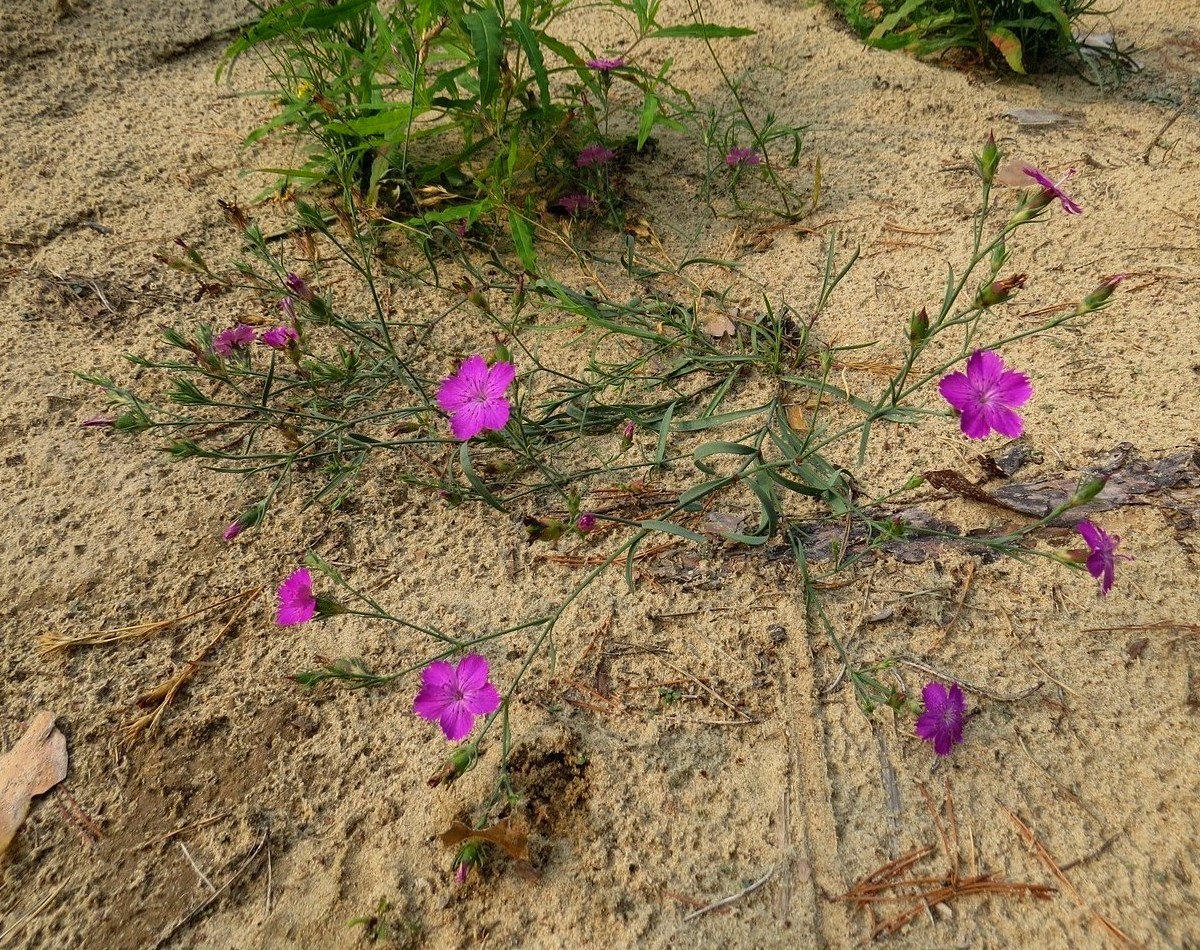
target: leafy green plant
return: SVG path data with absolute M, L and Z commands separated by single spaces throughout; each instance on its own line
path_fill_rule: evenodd
M 514 5 L 451 0 L 406 0 L 385 6 L 374 0 L 287 0 L 271 8 L 227 51 L 227 69 L 246 53 L 255 52 L 269 69 L 279 113 L 249 136 L 250 142 L 279 131 L 298 137 L 308 150 L 306 161 L 294 168 L 272 169 L 289 181 L 307 185 L 332 182 L 359 196 L 356 201 L 419 236 L 438 225 L 467 230 L 483 220 L 508 231 L 524 268 L 536 271 L 534 244 L 540 215 L 550 208 L 566 215 L 592 209 L 621 218 L 613 176 L 598 174 L 597 164 L 624 162 L 644 150 L 656 127 L 679 127 L 689 96 L 670 81 L 671 60 L 652 71 L 639 66 L 640 47 L 655 40 L 746 36 L 753 31 L 698 22 L 662 26 L 658 0 L 609 0 L 600 6 L 629 24 L 633 33 L 620 56 L 600 56 L 557 39 L 551 30 L 574 4 L 569 0 L 524 0 Z
M 1118 74 L 1129 62 L 1130 49 L 1120 49 L 1112 40 L 1094 41 L 1080 22 L 1104 14 L 1096 9 L 1096 0 L 832 0 L 857 32 L 871 45 L 884 49 L 904 49 L 924 58 L 952 53 L 967 54 L 980 61 L 1021 74 L 1063 64 L 1085 69 L 1093 79 L 1102 80 L 1106 72 Z

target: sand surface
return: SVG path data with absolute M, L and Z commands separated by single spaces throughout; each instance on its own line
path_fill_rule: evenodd
M 80 426 L 106 409 L 101 393 L 74 373 L 103 373 L 126 385 L 157 386 L 122 354 L 161 353 L 160 327 L 236 323 L 255 304 L 235 294 L 209 296 L 155 259 L 181 238 L 218 263 L 241 253 L 217 200 L 248 208 L 270 179 L 244 171 L 286 154 L 286 145 L 246 152 L 241 139 L 272 113 L 253 63 L 214 84 L 225 40 L 213 32 L 249 19 L 247 4 L 28 0 L 0 12 L 0 316 L 6 342 L 0 410 L 0 637 L 0 745 L 7 749 L 39 708 L 57 711 L 72 756 L 67 783 L 39 801 L 0 870 L 0 931 L 16 946 L 348 947 L 368 943 L 368 927 L 349 924 L 380 910 L 393 945 L 859 946 L 871 943 L 871 915 L 837 898 L 879 867 L 929 844 L 909 877 L 981 876 L 1057 889 L 1049 900 L 1003 892 L 958 896 L 923 913 L 885 942 L 895 946 L 1094 946 L 1118 942 L 1100 916 L 1141 946 L 1200 946 L 1200 636 L 1197 479 L 1102 514 L 1132 556 L 1106 600 L 1087 575 L 947 550 L 916 565 L 882 557 L 852 574 L 824 603 L 860 663 L 906 656 L 895 674 L 915 693 L 935 669 L 970 686 L 967 741 L 944 761 L 912 735 L 912 717 L 861 713 L 826 638 L 806 626 L 799 581 L 785 558 L 682 546 L 647 564 L 633 593 L 614 570 L 575 603 L 556 632 L 556 666 L 541 662 L 513 701 L 513 781 L 524 790 L 538 883 L 497 859 L 460 887 L 437 835 L 484 801 L 495 781 L 496 748 L 454 786 L 428 787 L 448 747 L 411 709 L 415 680 L 376 690 L 301 689 L 286 678 L 322 656 L 357 655 L 382 672 L 417 661 L 424 646 L 392 628 L 348 618 L 281 631 L 273 622 L 273 588 L 313 549 L 406 619 L 479 634 L 539 614 L 568 594 L 581 572 L 555 555 L 604 553 L 606 541 L 527 545 L 519 520 L 478 505 L 456 508 L 376 474 L 347 508 L 331 514 L 289 498 L 264 526 L 227 544 L 220 535 L 255 487 L 165 458 L 153 441 Z M 872 358 L 896 358 L 911 309 L 939 298 L 946 263 L 962 260 L 976 192 L 965 166 L 990 129 L 1008 152 L 1060 174 L 1072 167 L 1082 218 L 1054 215 L 1020 240 L 1012 270 L 1031 273 L 1028 288 L 995 318 L 1013 332 L 1120 271 L 1129 275 L 1112 307 L 1094 320 L 1014 345 L 1005 353 L 1034 379 L 1026 438 L 1041 458 L 1018 477 L 1073 476 L 1124 443 L 1146 460 L 1195 450 L 1200 427 L 1200 35 L 1185 2 L 1128 0 L 1113 17 L 1118 35 L 1139 43 L 1142 71 L 1105 93 L 1071 77 L 1018 83 L 865 49 L 823 8 L 794 3 L 720 0 L 706 7 L 710 20 L 757 28 L 758 36 L 720 45 L 731 71 L 756 66 L 753 102 L 809 129 L 795 185 L 803 189 L 821 159 L 821 204 L 798 226 L 710 219 L 697 200 L 702 161 L 669 136 L 630 187 L 671 255 L 739 258 L 748 303 L 754 282 L 801 308 L 813 305 L 827 236 L 863 253 L 819 327 L 828 343 L 879 341 Z M 211 619 L 139 641 L 42 658 L 34 639 L 178 615 L 260 585 L 267 587 L 174 700 L 158 727 L 126 749 L 119 740 L 137 697 L 183 668 L 220 629 Z M 981 476 L 976 456 L 1001 444 L 969 445 L 946 419 L 876 442 L 861 479 L 883 491 L 928 468 Z M 676 56 L 676 79 L 705 104 L 723 96 L 703 51 L 680 43 L 651 54 Z M 959 525 L 995 531 L 1017 516 L 928 491 L 924 503 Z M 498 682 L 512 676 L 528 643 L 517 637 L 490 652 Z M 1011 108 L 1054 109 L 1072 122 L 1033 128 L 1004 117 Z M 433 291 L 393 287 L 400 311 L 440 306 Z M 438 332 L 488 346 L 486 324 L 469 321 Z M 1054 875 L 1009 814 L 1023 822 L 1070 882 Z M 616 44 L 602 23 L 577 27 L 594 48 Z M 692 920 L 687 914 L 766 879 L 758 888 Z

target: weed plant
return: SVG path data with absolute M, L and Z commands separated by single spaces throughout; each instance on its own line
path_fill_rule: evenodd
M 1033 73 L 1066 65 L 1079 71 L 1097 83 L 1119 76 L 1131 66 L 1131 49 L 1120 49 L 1110 35 L 1096 37 L 1091 26 L 1108 11 L 1098 9 L 1096 0 L 832 0 L 867 44 L 890 50 L 904 49 L 922 57 L 936 57 L 951 53 L 966 54 L 977 60 L 1018 74 Z
M 648 538 L 663 534 L 703 547 L 716 544 L 781 552 L 794 561 L 811 625 L 834 645 L 859 704 L 919 712 L 921 707 L 848 653 L 827 614 L 820 592 L 841 574 L 899 539 L 941 538 L 1023 559 L 1047 556 L 1095 575 L 1106 593 L 1114 578 L 1117 540 L 1085 520 L 1079 528 L 1089 550 L 1065 555 L 1038 547 L 1037 532 L 1087 502 L 1102 486 L 1094 479 L 1043 516 L 998 536 L 968 535 L 898 516 L 888 503 L 919 487 L 920 477 L 873 487 L 857 478 L 879 429 L 957 423 L 968 438 L 1020 435 L 1030 381 L 999 354 L 1009 344 L 1086 317 L 1106 305 L 1121 277 L 1105 279 L 1075 307 L 1013 334 L 996 333 L 989 318 L 1029 278 L 1005 273 L 1013 240 L 1054 212 L 1079 210 L 1059 186 L 1028 165 L 1008 169 L 990 137 L 975 161 L 981 191 L 965 261 L 949 270 L 939 304 L 914 310 L 904 327 L 906 354 L 884 382 L 842 383 L 862 345 L 828 347 L 813 332 L 818 320 L 832 318 L 837 288 L 857 258 L 838 259 L 831 236 L 820 286 L 803 305 L 777 300 L 766 287 L 756 311 L 731 316 L 720 299 L 688 283 L 683 264 L 671 275 L 687 294 L 642 293 L 619 302 L 575 286 L 540 265 L 529 239 L 542 218 L 533 195 L 571 187 L 563 161 L 605 125 L 611 84 L 628 81 L 644 96 L 633 145 L 641 148 L 663 113 L 655 103 L 666 71 L 650 77 L 614 60 L 587 62 L 545 32 L 564 6 L 448 10 L 397 5 L 388 14 L 364 0 L 328 5 L 290 1 L 272 9 L 236 52 L 257 48 L 275 59 L 283 89 L 310 84 L 304 95 L 287 94 L 281 126 L 301 130 L 321 150 L 301 173 L 336 186 L 296 200 L 295 258 L 237 209 L 227 210 L 245 240 L 246 258 L 232 267 L 215 266 L 187 244 L 166 263 L 194 275 L 205 293 L 236 291 L 254 300 L 253 315 L 230 327 L 197 326 L 165 332 L 166 355 L 129 358 L 166 381 L 165 397 L 151 397 L 102 376 L 86 377 L 105 389 L 115 413 L 93 423 L 160 438 L 170 456 L 243 477 L 253 491 L 223 532 L 227 542 L 243 544 L 288 493 L 317 510 L 344 505 L 359 479 L 380 472 L 453 505 L 477 503 L 522 522 L 531 540 L 553 541 L 569 532 L 601 550 L 560 604 L 511 626 L 470 636 L 401 618 L 314 552 L 280 585 L 277 623 L 288 626 L 342 613 L 389 625 L 411 645 L 406 668 L 375 673 L 363 659 L 345 657 L 296 675 L 298 682 L 378 686 L 421 671 L 414 709 L 458 744 L 443 776 L 448 781 L 474 764 L 490 736 L 499 747 L 495 793 L 476 809 L 477 828 L 497 828 L 520 794 L 508 778 L 510 701 L 541 657 L 554 661 L 554 630 L 568 608 L 601 574 L 620 564 L 632 586 L 635 554 Z M 401 322 L 385 306 L 390 282 L 406 275 L 383 257 L 377 208 L 387 187 L 394 187 L 408 227 L 432 240 L 437 228 L 507 216 L 517 262 L 487 243 L 449 242 L 457 282 L 442 282 L 443 313 Z M 963 691 L 929 684 L 917 730 L 942 755 L 963 739 Z M 731 172 L 753 174 L 773 140 L 739 100 L 738 113 L 752 141 L 710 136 Z M 636 44 L 661 36 L 712 38 L 735 31 L 657 26 L 657 6 L 617 5 L 636 19 Z M 529 645 L 501 688 L 492 683 L 487 654 L 518 631 Z M 439 348 L 438 323 L 471 310 L 487 324 L 489 335 Z M 622 264 L 630 277 L 662 276 L 669 270 L 629 241 Z M 348 306 L 323 277 L 328 256 L 358 284 Z M 810 560 L 808 542 L 826 524 L 844 539 L 825 559 Z M 454 861 L 460 875 L 480 859 L 481 840 L 467 836 Z M 590 115 L 587 137 L 573 137 L 570 113 Z M 999 174 L 1021 189 L 994 193 Z M 564 81 L 566 107 L 548 90 Z M 549 68 L 543 49 L 555 53 L 564 65 Z M 490 258 L 486 270 L 473 259 L 483 248 Z

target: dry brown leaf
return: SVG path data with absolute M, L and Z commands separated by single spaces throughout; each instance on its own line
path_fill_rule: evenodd
M 0 854 L 4 853 L 15 836 L 28 813 L 32 798 L 47 791 L 65 778 L 68 764 L 65 736 L 53 726 L 57 715 L 44 709 L 34 716 L 25 732 L 9 751 L 0 758 Z
M 486 841 L 499 847 L 516 860 L 529 861 L 528 837 L 526 833 L 516 828 L 511 818 L 506 818 L 484 829 L 472 829 L 461 822 L 455 821 L 447 831 L 441 833 L 440 839 L 445 846 L 454 847 L 465 841 L 472 840 Z
M 716 339 L 727 336 L 732 337 L 736 335 L 736 327 L 733 321 L 727 313 L 702 300 L 697 308 L 698 323 L 701 330 L 706 334 Z

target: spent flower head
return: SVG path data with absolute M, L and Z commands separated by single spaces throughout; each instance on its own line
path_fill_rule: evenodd
M 1120 541 L 1120 535 L 1110 535 L 1101 528 L 1089 520 L 1083 520 L 1076 525 L 1076 529 L 1084 539 L 1089 549 L 1086 560 L 1086 566 L 1089 573 L 1099 581 L 1100 596 L 1106 596 L 1114 585 L 1116 560 L 1133 560 L 1132 556 L 1115 553 Z
M 725 157 L 725 164 L 731 167 L 760 165 L 762 159 L 760 155 L 755 149 L 731 146 Z
M 515 378 L 515 367 L 510 363 L 499 361 L 489 368 L 481 355 L 475 354 L 463 362 L 456 374 L 442 380 L 437 396 L 437 402 L 441 409 L 450 415 L 451 430 L 455 438 L 466 441 L 485 429 L 499 430 L 504 428 L 510 416 L 511 406 L 504 394 Z
M 583 168 L 607 163 L 615 157 L 615 153 L 604 145 L 594 144 L 583 148 L 575 161 L 576 167 Z
M 279 605 L 276 623 L 281 626 L 301 625 L 311 619 L 316 611 L 317 601 L 312 589 L 312 575 L 306 567 L 293 572 L 281 585 L 278 590 Z
M 308 303 L 312 303 L 315 298 L 315 295 L 309 284 L 302 278 L 293 272 L 289 272 L 285 278 L 285 285 L 291 294 L 300 299 Z
M 940 756 L 949 755 L 953 747 L 963 741 L 963 730 L 966 713 L 965 697 L 958 683 L 953 683 L 948 691 L 942 683 L 934 681 L 926 684 L 922 692 L 925 710 L 917 719 L 915 729 L 918 737 L 933 744 L 935 753 Z
M 414 712 L 425 719 L 438 722 L 448 740 L 458 741 L 466 737 L 472 729 L 476 717 L 489 714 L 499 708 L 501 700 L 498 690 L 488 680 L 489 670 L 487 660 L 478 654 L 466 654 L 457 665 L 445 660 L 434 661 L 422 671 L 422 687 L 414 701 Z
M 961 412 L 961 429 L 968 438 L 977 439 L 986 438 L 992 430 L 1011 439 L 1019 437 L 1023 430 L 1022 420 L 1015 410 L 1028 401 L 1033 392 L 1026 374 L 1006 369 L 1003 359 L 996 352 L 976 350 L 968 359 L 964 372 L 956 372 L 943 377 L 939 384 L 940 391 L 953 408 Z

